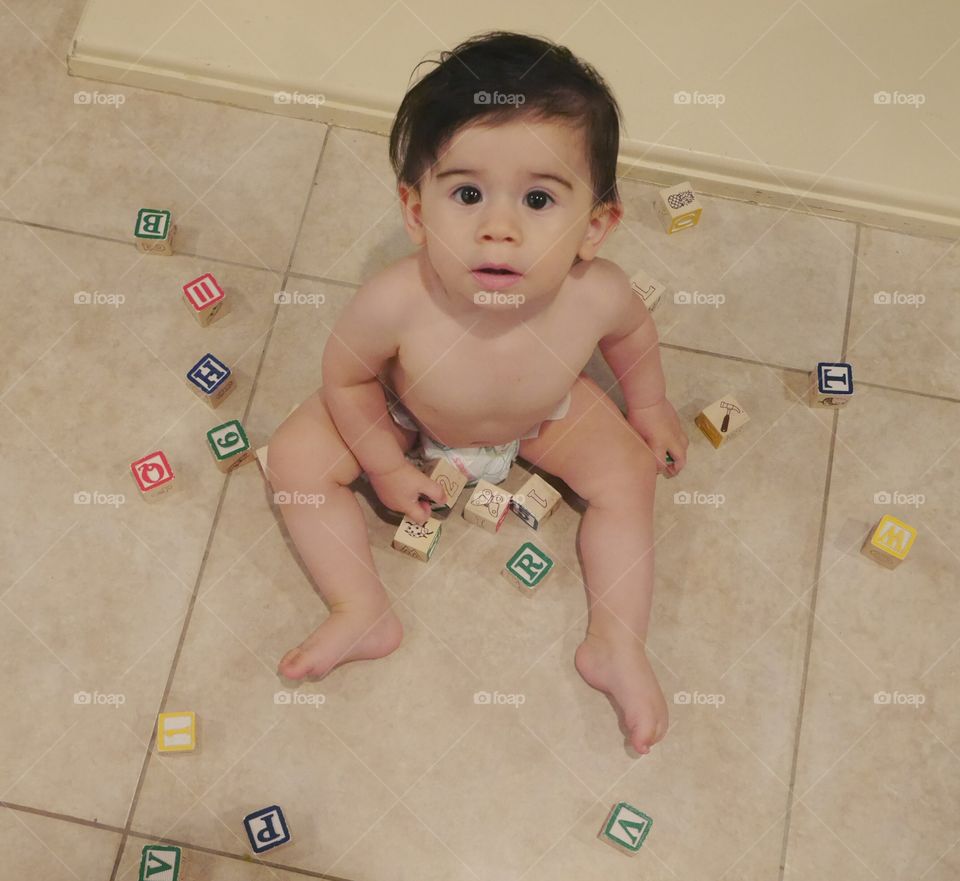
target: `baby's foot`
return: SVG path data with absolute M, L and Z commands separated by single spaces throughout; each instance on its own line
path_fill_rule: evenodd
M 402 636 L 402 624 L 388 605 L 374 612 L 352 608 L 335 608 L 324 622 L 297 647 L 287 652 L 279 663 L 278 671 L 287 678 L 298 679 L 308 676 L 321 677 L 338 665 L 354 660 L 379 658 L 388 654 L 399 646 Z
M 589 685 L 609 695 L 619 707 L 632 747 L 643 755 L 666 734 L 668 724 L 668 712 L 664 696 L 640 642 L 632 639 L 625 642 L 611 641 L 589 632 L 575 653 L 575 664 L 579 673 Z

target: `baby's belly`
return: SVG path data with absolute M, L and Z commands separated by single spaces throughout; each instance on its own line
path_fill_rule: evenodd
M 522 436 L 554 410 L 558 402 L 541 397 L 537 402 L 527 401 L 521 412 L 500 412 L 492 417 L 477 416 L 476 410 L 449 412 L 450 408 L 439 407 L 418 397 L 416 387 L 403 394 L 402 402 L 424 433 L 446 446 L 459 448 L 497 445 L 508 443 Z M 388 373 L 380 378 L 395 391 L 403 387 Z M 467 392 L 461 400 L 469 400 L 471 396 Z

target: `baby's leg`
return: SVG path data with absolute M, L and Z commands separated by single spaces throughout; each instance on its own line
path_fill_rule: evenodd
M 588 684 L 610 695 L 621 709 L 633 747 L 643 754 L 666 733 L 668 717 L 665 700 L 646 654 L 645 646 L 653 590 L 653 504 L 657 475 L 655 456 L 613 403 L 593 381 L 582 375 L 573 386 L 570 411 L 563 419 L 544 423 L 537 438 L 521 441 L 520 457 L 561 478 L 588 503 L 578 537 L 588 595 L 589 621 L 586 636 L 576 653 L 576 667 Z
M 287 493 L 278 504 L 288 531 L 317 588 L 330 608 L 330 615 L 298 647 L 288 651 L 279 664 L 279 672 L 288 677 L 321 676 L 341 662 L 385 656 L 399 645 L 402 635 L 401 623 L 389 606 L 388 597 L 373 563 L 366 523 L 358 501 L 348 486 L 361 474 L 361 468 L 339 434 L 327 410 L 321 387 L 282 423 L 269 440 L 268 473 L 274 494 Z M 389 420 L 404 451 L 412 445 L 417 432 L 405 432 Z

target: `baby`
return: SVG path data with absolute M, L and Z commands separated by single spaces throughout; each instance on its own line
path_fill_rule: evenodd
M 623 214 L 616 183 L 620 109 L 600 75 L 563 47 L 525 35 L 496 32 L 474 37 L 441 56 L 441 62 L 406 93 L 394 122 L 389 143 L 405 227 L 417 250 L 378 273 L 358 289 L 331 332 L 322 360 L 323 385 L 282 423 L 269 442 L 268 471 L 275 492 L 324 494 L 324 505 L 284 504 L 280 508 L 290 536 L 331 612 L 318 628 L 280 661 L 279 672 L 289 678 L 324 675 L 339 663 L 385 656 L 400 645 L 402 629 L 373 563 L 364 515 L 349 485 L 364 471 L 382 504 L 423 524 L 444 492 L 404 455 L 418 444 L 426 459 L 444 456 L 468 471 L 471 480 L 503 481 L 516 456 L 563 481 L 587 503 L 578 535 L 590 610 L 586 634 L 573 659 L 585 682 L 614 699 L 633 748 L 643 755 L 667 732 L 667 706 L 645 650 L 654 574 L 653 505 L 657 474 L 674 475 L 684 467 L 688 440 L 666 395 L 654 323 L 622 268 L 596 254 Z M 626 416 L 583 371 L 597 344 L 625 393 Z

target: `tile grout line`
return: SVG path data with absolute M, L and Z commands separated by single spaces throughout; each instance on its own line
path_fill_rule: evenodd
M 185 615 L 183 624 L 160 703 L 158 714 L 162 712 L 166 704 L 181 654 L 213 542 L 216 535 L 219 519 L 232 474 L 228 472 L 223 482 L 214 513 L 203 554 Z M 152 730 L 146 741 L 148 745 L 135 791 L 122 832 L 109 881 L 115 881 L 130 832 L 131 826 L 153 752 L 152 745 L 155 734 Z M 329 134 L 328 129 L 320 148 L 296 234 L 293 241 L 285 270 L 281 278 L 281 290 L 285 287 L 292 263 L 298 244 Z M 269 345 L 279 314 L 281 304 L 277 303 L 254 376 L 249 396 L 241 418 L 241 422 L 247 419 Z
M 778 881 L 785 881 L 790 831 L 794 806 L 794 797 L 799 759 L 800 746 L 806 699 L 806 695 L 819 589 L 820 574 L 822 570 L 824 541 L 825 536 L 839 419 L 839 412 L 835 411 L 833 415 L 825 478 L 813 582 L 810 599 L 810 607 L 804 651 L 804 658 L 800 684 L 794 741 L 787 797 L 787 805 L 778 871 Z M 853 259 L 851 269 L 848 297 L 840 360 L 845 360 L 852 312 L 852 307 L 860 249 L 861 227 L 857 223 Z

